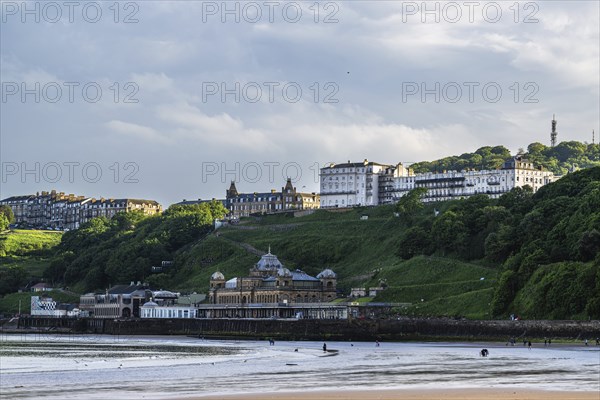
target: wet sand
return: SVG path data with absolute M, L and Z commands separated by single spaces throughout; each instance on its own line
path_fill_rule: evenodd
M 288 393 L 284 392 L 270 393 L 223 395 L 206 396 L 191 398 L 195 400 L 312 400 L 600 400 L 600 392 L 573 392 L 551 391 L 537 391 L 513 389 L 488 389 L 484 390 L 474 389 L 457 389 L 441 390 L 437 389 L 409 390 L 345 391 L 317 391 Z

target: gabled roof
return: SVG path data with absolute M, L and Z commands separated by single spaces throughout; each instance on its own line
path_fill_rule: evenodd
M 34 285 L 30 288 L 36 288 L 34 289 L 41 288 L 51 288 L 52 286 L 46 283 L 38 283 Z
M 26 200 L 36 197 L 33 195 L 22 195 L 20 196 L 13 196 L 0 200 L 0 202 L 10 202 Z
M 142 285 L 116 285 L 114 286 L 108 290 L 108 294 L 131 294 L 136 291 L 146 289 L 146 286 Z

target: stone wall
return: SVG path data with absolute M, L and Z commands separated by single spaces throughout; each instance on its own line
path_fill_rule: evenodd
M 498 340 L 505 341 L 512 336 L 517 340 L 548 337 L 554 339 L 594 339 L 600 336 L 600 321 L 514 321 L 498 320 L 484 321 L 458 320 L 442 318 L 408 318 L 397 320 L 261 320 L 235 319 L 145 319 L 115 320 L 48 318 L 37 318 L 27 317 L 20 319 L 18 327 L 22 329 L 46 329 L 55 328 L 77 332 L 101 333 L 117 335 L 186 335 L 210 338 L 238 338 L 257 339 L 270 338 L 290 340 L 349 340 L 362 341 L 385 340 Z

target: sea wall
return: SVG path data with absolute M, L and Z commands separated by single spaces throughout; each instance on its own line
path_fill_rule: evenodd
M 600 321 L 516 321 L 494 320 L 478 321 L 441 318 L 404 318 L 395 320 L 279 320 L 225 319 L 137 319 L 121 320 L 45 318 L 21 317 L 16 328 L 20 330 L 93 333 L 119 335 L 189 335 L 210 338 L 240 338 L 257 339 L 268 338 L 292 340 L 350 340 L 361 341 L 384 340 L 504 340 L 513 337 L 518 340 L 528 338 L 578 339 L 594 339 L 600 336 Z

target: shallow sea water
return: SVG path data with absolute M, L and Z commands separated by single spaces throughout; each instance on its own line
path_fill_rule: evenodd
M 539 390 L 600 391 L 600 346 L 574 346 L 534 344 L 531 351 L 521 345 L 441 343 L 383 343 L 378 347 L 373 343 L 327 342 L 328 353 L 322 350 L 323 342 L 277 342 L 271 347 L 267 341 L 220 341 L 183 337 L 141 337 L 30 334 L 28 335 L 0 335 L 0 397 L 8 399 L 115 399 L 135 398 L 156 399 L 198 397 L 205 395 L 289 391 L 351 389 L 488 388 L 515 388 Z M 486 347 L 490 352 L 489 358 L 479 357 L 479 349 Z

